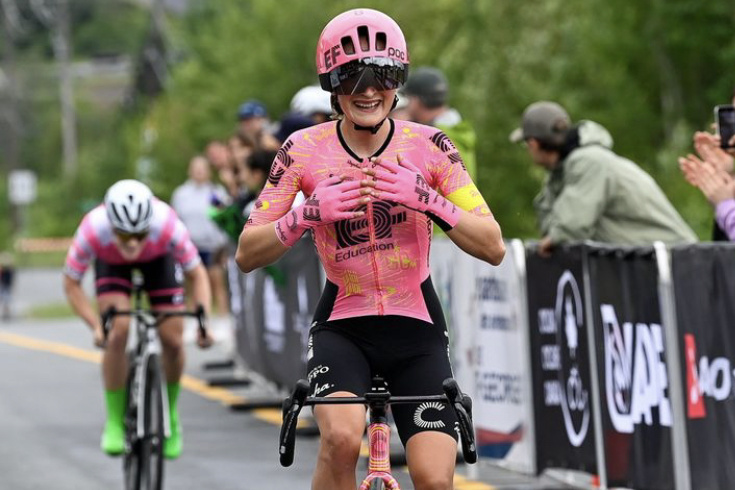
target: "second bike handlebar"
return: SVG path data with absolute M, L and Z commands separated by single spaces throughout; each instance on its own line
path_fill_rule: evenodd
M 279 456 L 281 465 L 287 467 L 293 464 L 295 444 L 296 426 L 301 409 L 305 406 L 311 406 L 319 404 L 365 404 L 370 405 L 377 399 L 369 393 L 362 397 L 307 397 L 310 387 L 308 381 L 302 379 L 298 381 L 290 397 L 286 398 L 283 403 L 283 422 L 281 428 L 279 440 Z M 431 401 L 442 402 L 451 406 L 454 410 L 458 418 L 463 456 L 467 463 L 472 464 L 477 461 L 477 455 L 474 432 L 472 421 L 472 402 L 469 396 L 461 392 L 457 383 L 453 378 L 447 378 L 443 383 L 444 395 L 412 396 L 392 396 L 387 392 L 379 397 L 385 404 L 420 403 Z
M 205 325 L 205 312 L 203 306 L 199 305 L 196 310 L 190 311 L 185 310 L 181 311 L 168 311 L 138 310 L 118 310 L 114 307 L 110 307 L 101 315 L 105 340 L 107 339 L 108 334 L 112 327 L 112 321 L 115 317 L 122 316 L 136 317 L 147 324 L 151 324 L 150 318 L 153 317 L 153 323 L 156 325 L 169 318 L 174 317 L 193 317 L 197 319 L 199 333 L 205 339 L 207 335 L 207 329 Z

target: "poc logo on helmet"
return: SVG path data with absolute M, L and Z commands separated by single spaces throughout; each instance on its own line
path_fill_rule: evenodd
M 395 57 L 401 60 L 405 60 L 406 58 L 406 54 L 405 52 L 395 48 L 391 47 L 389 48 L 388 49 L 388 56 L 391 57 Z

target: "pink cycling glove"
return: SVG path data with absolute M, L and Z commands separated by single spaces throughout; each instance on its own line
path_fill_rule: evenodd
M 409 162 L 403 160 L 399 154 L 395 163 L 377 158 L 373 161 L 378 167 L 375 172 L 375 188 L 378 192 L 377 197 L 398 203 L 414 210 L 422 212 L 428 216 L 446 232 L 452 229 L 459 221 L 461 213 L 457 207 L 429 186 L 420 171 Z
M 317 226 L 321 226 L 347 219 L 352 219 L 364 215 L 364 212 L 356 212 L 352 210 L 370 199 L 362 195 L 360 181 L 343 181 L 342 176 L 334 176 L 319 183 L 315 188 L 312 194 L 299 206 L 293 209 L 276 221 L 275 229 L 279 240 L 285 245 L 291 247 L 299 240 L 306 230 Z

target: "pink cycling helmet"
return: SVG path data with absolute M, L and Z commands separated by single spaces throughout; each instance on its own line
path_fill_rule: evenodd
M 320 35 L 316 52 L 316 64 L 322 88 L 333 93 L 339 85 L 338 69 L 352 62 L 360 62 L 364 65 L 391 69 L 396 87 L 390 86 L 384 88 L 399 88 L 405 81 L 408 69 L 409 57 L 406 42 L 403 34 L 397 23 L 384 13 L 371 9 L 364 8 L 350 10 L 338 15 L 327 24 Z M 367 41 L 366 46 L 361 45 L 360 38 Z

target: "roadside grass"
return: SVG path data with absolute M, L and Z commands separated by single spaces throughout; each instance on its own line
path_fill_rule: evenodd
M 16 267 L 31 268 L 59 268 L 63 267 L 66 255 L 66 251 L 42 252 L 16 252 L 15 259 Z
M 25 312 L 23 316 L 33 319 L 45 319 L 68 318 L 76 316 L 67 302 L 59 302 L 57 303 L 53 303 L 31 307 Z

